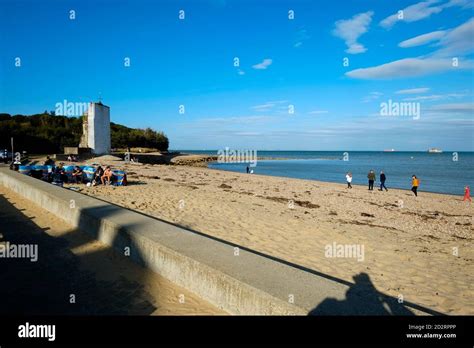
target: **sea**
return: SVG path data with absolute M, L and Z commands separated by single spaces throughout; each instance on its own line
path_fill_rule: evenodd
M 396 151 L 392 152 L 374 151 L 257 151 L 258 158 L 266 158 L 257 161 L 256 166 L 251 168 L 255 174 L 314 180 L 327 182 L 346 183 L 345 176 L 347 172 L 351 172 L 353 177 L 353 184 L 367 185 L 367 173 L 372 169 L 377 173 L 377 183 L 379 183 L 379 173 L 383 170 L 387 177 L 386 184 L 387 188 L 411 189 L 411 175 L 416 175 L 420 180 L 419 192 L 432 192 L 459 195 L 463 195 L 465 185 L 470 186 L 474 191 L 474 152 L 447 152 L 437 153 Z M 237 172 L 245 173 L 248 163 L 216 163 L 209 163 L 209 168 Z M 183 153 L 217 155 L 217 150 L 178 150 Z

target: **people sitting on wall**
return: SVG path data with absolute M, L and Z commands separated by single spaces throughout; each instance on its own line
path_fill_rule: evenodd
M 58 174 L 61 182 L 66 183 L 68 182 L 68 177 L 66 172 L 63 166 L 65 164 L 61 162 L 55 169 L 55 174 Z
M 15 157 L 14 161 L 10 164 L 10 170 L 19 171 L 19 167 L 21 164 L 21 162 L 19 158 Z
M 104 170 L 103 169 L 101 166 L 99 166 L 94 173 L 93 180 L 92 179 L 92 184 L 93 186 L 97 185 L 101 183 L 101 179 L 104 174 Z
M 44 164 L 45 165 L 49 165 L 53 166 L 55 164 L 54 160 L 53 160 L 48 156 L 47 156 L 45 161 Z
M 102 176 L 101 177 L 101 181 L 103 185 L 110 184 L 111 184 L 112 180 L 112 178 L 113 174 L 111 169 L 110 166 L 107 166 Z
M 66 182 L 67 180 L 67 174 L 66 176 L 63 168 L 61 163 L 59 166 L 55 167 L 52 176 L 52 182 L 50 182 L 54 185 L 63 186 L 64 182 L 65 182 L 64 178 L 66 177 Z
M 82 169 L 78 166 L 75 166 L 73 171 L 72 174 L 72 181 L 75 183 L 83 183 L 83 173 Z

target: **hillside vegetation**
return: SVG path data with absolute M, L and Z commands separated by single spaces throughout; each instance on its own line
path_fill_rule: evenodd
M 32 115 L 28 116 L 24 115 L 17 115 L 11 116 L 10 114 L 0 113 L 0 149 L 10 149 L 10 138 L 14 136 L 14 141 L 15 151 L 27 151 L 30 153 L 62 153 L 65 146 L 78 146 L 82 133 L 82 117 L 70 117 L 53 115 L 46 113 Z M 136 129 L 117 124 L 111 123 L 111 148 L 143 147 L 154 148 L 161 151 L 168 150 L 169 141 L 165 134 L 155 131 L 150 128 L 142 129 Z

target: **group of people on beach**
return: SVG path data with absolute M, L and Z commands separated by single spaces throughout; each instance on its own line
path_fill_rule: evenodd
M 113 178 L 113 174 L 112 169 L 107 165 L 104 170 L 101 166 L 98 166 L 94 173 L 90 182 L 90 186 L 95 186 L 100 184 L 105 185 L 111 185 Z M 72 181 L 75 183 L 85 183 L 83 170 L 79 166 L 75 166 L 72 173 Z
M 86 180 L 84 176 L 84 171 L 78 166 L 74 166 L 73 170 L 69 178 L 62 162 L 56 166 L 54 161 L 48 155 L 43 165 L 52 166 L 52 171 L 45 173 L 41 173 L 41 177 L 38 178 L 51 183 L 62 186 L 63 183 L 85 183 L 90 180 Z M 113 174 L 112 170 L 109 165 L 104 169 L 100 166 L 98 166 L 93 175 L 90 181 L 90 185 L 95 186 L 100 184 L 104 185 L 111 184 L 113 180 Z M 32 171 L 32 176 L 36 176 L 34 171 Z
M 109 165 L 104 169 L 100 166 L 98 166 L 94 173 L 90 182 L 92 186 L 101 185 L 111 185 L 113 178 L 113 174 L 112 170 Z M 55 175 L 57 176 L 52 180 L 57 182 L 66 183 L 70 181 L 64 169 L 63 163 L 58 164 L 60 165 L 54 167 L 53 176 Z M 85 183 L 84 173 L 80 166 L 74 166 L 72 173 L 72 183 L 78 184 L 81 183 L 81 184 Z M 54 161 L 48 156 L 46 156 L 45 165 L 49 165 L 54 166 Z
M 376 175 L 375 171 L 371 169 L 368 173 L 367 177 L 368 181 L 368 190 L 373 191 L 376 179 Z M 387 178 L 385 172 L 381 171 L 379 176 L 380 186 L 379 191 L 384 191 L 382 190 L 388 191 L 388 190 L 385 184 Z M 412 175 L 412 186 L 411 190 L 416 197 L 417 195 L 418 188 L 420 181 L 416 176 L 416 175 Z M 347 171 L 346 176 L 347 188 L 352 189 L 352 173 Z
M 79 157 L 74 155 L 70 155 L 67 157 L 67 161 L 71 162 L 75 162 L 79 161 Z
M 113 177 L 113 173 L 110 167 L 111 166 L 106 166 L 105 170 L 100 166 L 98 166 L 93 175 L 92 184 L 90 185 L 95 186 L 99 184 L 106 185 L 110 185 L 112 182 Z
M 411 190 L 416 197 L 418 196 L 418 188 L 420 184 L 420 180 L 417 176 L 413 174 L 411 180 Z M 374 184 L 376 180 L 376 175 L 374 170 L 370 170 L 367 175 L 368 181 L 368 190 L 372 191 L 374 187 Z M 385 185 L 385 183 L 387 178 L 384 172 L 382 170 L 379 177 L 380 185 L 379 191 L 384 191 L 382 190 L 389 191 Z M 464 196 L 463 201 L 467 201 L 472 202 L 470 194 L 470 187 L 465 185 L 464 190 Z M 352 173 L 347 171 L 346 176 L 347 188 L 352 190 Z

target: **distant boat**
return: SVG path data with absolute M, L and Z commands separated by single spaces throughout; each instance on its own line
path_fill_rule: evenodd
M 386 149 L 382 152 L 395 152 L 395 149 L 391 148 L 393 149 Z
M 437 148 L 431 148 L 427 151 L 430 153 L 442 153 L 442 150 Z

